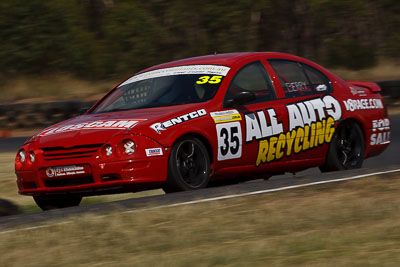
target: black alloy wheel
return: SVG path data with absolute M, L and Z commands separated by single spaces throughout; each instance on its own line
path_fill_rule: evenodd
M 351 169 L 361 168 L 364 158 L 364 154 L 365 148 L 363 132 L 358 124 L 352 121 L 348 120 L 340 124 L 336 130 L 330 144 L 328 153 L 325 165 L 320 167 L 321 171 L 333 171 Z
M 208 153 L 205 147 L 201 141 L 194 137 L 187 137 L 177 141 L 173 147 L 169 158 L 167 182 L 163 188 L 165 192 L 171 192 L 191 190 L 202 188 L 206 187 L 209 181 L 210 169 L 210 161 Z

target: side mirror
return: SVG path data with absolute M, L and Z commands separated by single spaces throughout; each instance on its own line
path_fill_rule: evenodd
M 225 105 L 227 108 L 231 107 L 240 106 L 246 103 L 248 103 L 255 100 L 256 98 L 255 94 L 253 92 L 249 91 L 243 91 L 239 93 L 234 95 L 232 99 L 227 100 Z
M 85 107 L 85 108 L 80 109 L 80 115 L 82 115 L 86 113 L 90 108 L 89 107 Z

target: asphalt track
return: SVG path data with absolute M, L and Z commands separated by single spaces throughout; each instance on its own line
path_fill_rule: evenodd
M 259 180 L 251 181 L 235 185 L 210 188 L 189 192 L 184 192 L 155 196 L 131 199 L 106 203 L 102 203 L 70 208 L 59 210 L 54 210 L 29 214 L 24 214 L 2 217 L 0 219 L 0 233 L 9 231 L 10 228 L 18 227 L 44 227 L 54 220 L 64 223 L 72 216 L 77 216 L 90 213 L 99 216 L 103 216 L 114 212 L 127 213 L 150 208 L 176 206 L 184 204 L 191 204 L 203 202 L 262 193 L 269 193 L 282 190 L 325 183 L 330 181 L 337 182 L 341 182 L 351 179 L 360 179 L 365 177 L 369 177 L 372 173 L 385 172 L 385 178 L 390 178 L 394 174 L 400 174 L 400 160 L 398 152 L 400 149 L 400 115 L 395 115 L 390 117 L 392 118 L 392 123 L 391 144 L 387 150 L 379 156 L 366 160 L 362 169 L 322 174 L 317 168 L 313 168 L 296 174 L 296 175 L 289 174 L 272 177 L 269 181 Z M 23 143 L 26 138 L 12 138 L 10 139 L 0 139 L 0 152 L 16 152 L 19 146 Z

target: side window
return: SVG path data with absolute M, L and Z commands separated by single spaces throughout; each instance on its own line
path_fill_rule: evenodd
M 231 99 L 234 95 L 244 91 L 249 91 L 253 92 L 256 96 L 256 100 L 249 104 L 273 100 L 276 98 L 274 90 L 264 67 L 259 61 L 257 61 L 246 65 L 240 69 L 232 80 L 229 86 L 225 100 Z
M 308 65 L 302 63 L 302 66 L 306 74 L 310 81 L 310 84 L 313 89 L 316 93 L 327 93 L 332 91 L 332 85 L 329 79 L 322 73 L 316 69 Z
M 332 87 L 330 82 L 328 78 L 323 74 L 317 70 L 305 64 L 294 61 L 283 60 L 279 59 L 270 59 L 268 61 L 271 66 L 274 70 L 278 77 L 284 90 L 285 96 L 289 98 L 293 97 L 297 97 L 307 95 L 326 93 L 330 92 Z

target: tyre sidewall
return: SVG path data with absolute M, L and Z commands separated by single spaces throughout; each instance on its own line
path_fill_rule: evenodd
M 337 135 L 340 129 L 340 127 L 345 127 L 345 123 L 350 123 L 360 139 L 361 157 L 357 164 L 358 165 L 353 166 L 351 169 L 361 168 L 363 163 L 364 157 L 365 148 L 365 144 L 363 132 L 358 124 L 352 122 L 346 121 L 338 126 L 337 131 L 335 131 L 334 135 L 330 143 L 327 156 L 326 161 L 324 165 L 320 167 L 321 171 L 336 171 L 350 169 L 348 168 L 342 164 L 337 156 L 338 151 L 336 145 L 338 136 Z
M 202 142 L 198 139 L 194 137 L 187 137 L 179 140 L 175 143 L 173 147 L 169 158 L 168 165 L 168 172 L 167 181 L 164 187 L 164 191 L 169 192 L 186 191 L 198 189 L 206 187 L 209 181 L 210 177 L 210 159 L 207 151 L 205 147 Z M 201 184 L 195 187 L 188 185 L 183 179 L 180 173 L 176 164 L 176 160 L 177 154 L 179 148 L 182 143 L 187 142 L 185 141 L 190 141 L 196 144 L 199 148 L 203 154 L 206 160 L 206 172 L 205 179 L 201 183 Z

